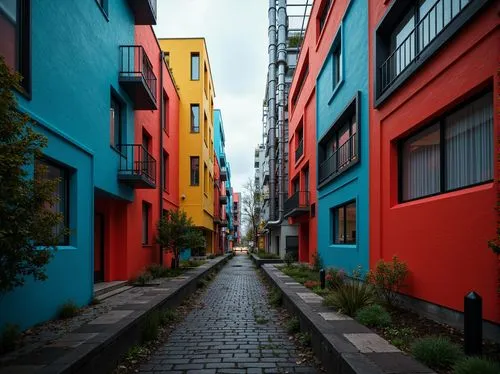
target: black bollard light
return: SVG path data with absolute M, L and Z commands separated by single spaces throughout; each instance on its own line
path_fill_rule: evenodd
M 325 271 L 326 270 L 322 269 L 320 271 L 320 283 L 321 289 L 325 289 Z
M 480 355 L 482 348 L 482 297 L 477 293 L 473 291 L 464 296 L 464 350 L 466 355 Z

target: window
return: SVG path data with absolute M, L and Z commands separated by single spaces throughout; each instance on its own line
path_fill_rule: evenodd
M 295 162 L 296 162 L 300 159 L 304 152 L 303 128 L 302 122 L 299 125 L 295 135 L 296 142 L 295 147 Z
M 493 180 L 494 151 L 493 140 L 493 98 L 490 92 L 438 120 L 430 126 L 403 141 L 400 145 L 400 201 L 407 201 L 462 188 Z
M 12 69 L 20 73 L 22 77 L 21 86 L 28 93 L 30 93 L 31 78 L 30 55 L 30 20 L 31 0 L 0 0 L 0 35 L 2 35 L 0 39 L 0 53 L 4 58 L 7 65 Z
M 304 169 L 303 175 L 304 185 L 304 189 L 305 191 L 309 191 L 309 169 L 308 167 Z
M 164 90 L 163 95 L 163 103 L 164 113 L 163 124 L 163 128 L 166 134 L 169 135 L 169 100 L 168 96 Z
M 318 30 L 318 34 L 320 34 L 324 27 L 326 23 L 327 16 L 331 5 L 332 4 L 332 0 L 324 0 L 324 3 L 322 4 L 320 9 L 318 13 L 318 24 L 319 28 Z
M 199 80 L 200 78 L 200 60 L 199 53 L 191 53 L 191 80 Z
M 200 129 L 199 106 L 198 104 L 191 104 L 191 132 L 194 133 L 199 133 Z
M 203 134 L 205 145 L 209 146 L 208 145 L 208 122 L 206 114 L 204 112 L 204 132 Z
M 142 144 L 144 148 L 147 152 L 151 154 L 152 152 L 152 139 L 151 137 L 145 129 L 143 129 L 142 136 Z
M 300 181 L 299 177 L 298 177 L 294 179 L 292 183 L 292 187 L 293 193 L 296 193 L 300 191 Z
M 297 84 L 293 93 L 291 103 L 292 103 L 292 107 L 295 108 L 295 106 L 298 100 L 301 91 L 309 72 L 308 53 L 307 53 L 299 75 L 298 78 Z
M 123 111 L 121 103 L 117 99 L 114 95 L 111 96 L 110 111 L 110 121 L 111 141 L 111 145 L 120 151 L 120 146 L 123 142 L 124 138 L 122 115 Z
M 208 192 L 208 186 L 209 182 L 208 177 L 208 170 L 206 164 L 204 166 L 204 171 L 203 175 L 204 179 L 204 183 L 203 190 L 206 195 Z
M 319 185 L 326 183 L 359 161 L 358 149 L 359 145 L 358 122 L 358 106 L 360 93 L 353 99 L 342 115 L 337 119 L 323 138 L 320 140 L 318 150 L 319 174 Z
M 333 209 L 333 234 L 334 232 L 333 240 L 334 244 L 356 244 L 356 202 L 351 202 L 344 205 L 337 207 Z
M 341 43 L 341 38 L 339 38 L 339 40 L 337 44 L 334 48 L 332 52 L 332 79 L 333 89 L 335 89 L 340 82 L 342 77 L 342 70 Z
M 195 156 L 191 157 L 190 158 L 190 182 L 191 186 L 199 186 L 199 157 Z
M 169 155 L 168 153 L 164 151 L 163 154 L 163 189 L 165 192 L 169 192 Z
M 420 0 L 411 2 L 399 0 L 395 2 L 378 27 L 376 34 L 376 54 L 381 57 L 377 63 L 377 95 L 379 96 L 395 84 L 395 80 L 406 71 L 408 71 L 398 84 L 408 77 L 412 72 L 428 58 L 456 32 L 476 13 L 489 1 L 483 0 Z M 440 38 L 439 42 L 433 42 Z M 474 3 L 473 7 L 468 5 Z
M 150 220 L 151 222 L 150 213 L 150 204 L 146 202 L 143 201 L 142 208 L 142 244 L 145 245 L 149 245 L 150 243 Z
M 204 64 L 204 89 L 205 97 L 209 98 L 208 97 L 208 93 L 207 91 L 209 82 L 208 81 L 208 72 L 206 64 Z
M 170 64 L 170 53 L 168 52 L 164 52 L 163 57 L 164 55 L 164 60 L 168 67 Z
M 70 175 L 69 170 L 45 159 L 41 159 L 36 162 L 35 174 L 40 172 L 39 166 L 43 166 L 45 169 L 43 177 L 50 180 L 59 179 L 55 190 L 55 194 L 58 199 L 49 209 L 54 212 L 60 214 L 63 218 L 61 222 L 53 229 L 54 234 L 58 237 L 58 245 L 69 245 L 69 235 L 63 235 L 65 228 L 69 228 L 69 203 L 70 199 L 69 192 L 69 181 Z

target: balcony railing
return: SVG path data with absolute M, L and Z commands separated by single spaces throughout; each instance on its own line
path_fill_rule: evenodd
M 332 176 L 336 176 L 348 167 L 352 163 L 358 160 L 358 133 L 355 133 L 341 146 L 330 155 L 327 159 L 320 163 L 319 168 L 319 184 Z
M 380 93 L 382 93 L 390 87 L 399 75 L 405 71 L 432 42 L 468 5 L 475 0 L 464 1 L 442 0 L 438 0 L 420 20 L 409 34 L 379 67 L 379 75 Z
M 284 204 L 284 218 L 292 217 L 296 217 L 304 214 L 309 213 L 310 207 L 310 195 L 309 191 L 297 191 L 286 200 Z
M 139 110 L 157 110 L 156 97 L 157 79 L 153 71 L 152 65 L 143 47 L 136 45 L 129 45 L 127 46 L 120 46 L 120 65 L 119 82 L 132 100 L 134 105 L 134 109 Z
M 156 160 L 146 149 L 142 144 L 122 144 L 117 146 L 121 153 L 118 175 L 118 179 L 124 183 L 136 188 L 156 188 Z
M 228 177 L 227 170 L 225 167 L 222 167 L 220 171 L 220 180 L 223 181 L 227 181 Z
M 226 205 L 228 201 L 228 197 L 223 195 L 221 195 L 219 199 L 221 205 Z
M 134 14 L 135 20 L 135 25 L 156 25 L 157 9 L 157 0 L 128 0 L 130 6 Z
M 299 142 L 295 151 L 295 161 L 296 163 L 303 154 L 303 145 L 304 147 L 303 141 L 303 137 Z
M 220 158 L 219 156 L 221 167 L 226 167 L 226 157 L 225 153 L 221 153 Z

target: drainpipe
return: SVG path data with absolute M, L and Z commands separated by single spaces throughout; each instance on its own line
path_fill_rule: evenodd
M 164 53 L 162 50 L 160 53 L 160 86 L 161 90 L 160 99 L 161 100 L 160 107 L 160 122 L 159 126 L 160 144 L 159 156 L 160 164 L 160 180 L 159 197 L 159 201 L 160 219 L 162 218 L 163 212 L 163 198 L 164 182 L 165 178 L 164 174 L 163 155 L 163 128 L 165 112 L 164 103 L 163 77 L 164 63 Z M 159 251 L 160 255 L 160 259 L 159 261 L 160 265 L 163 265 L 163 250 L 160 245 Z
M 278 119 L 279 139 L 278 144 L 279 148 L 278 169 L 278 211 L 279 215 L 277 220 L 268 222 L 268 225 L 277 225 L 282 224 L 284 212 L 285 176 L 285 160 L 284 156 L 286 139 L 285 138 L 285 115 L 284 111 L 285 105 L 285 94 L 284 96 L 286 57 L 286 0 L 278 0 L 278 56 L 277 60 L 278 66 Z M 270 151 L 274 150 L 274 144 L 273 146 Z M 271 157 L 274 159 L 274 152 Z M 272 205 L 270 209 L 275 209 Z
M 275 150 L 276 128 L 276 0 L 269 0 L 269 7 L 268 14 L 269 20 L 268 37 L 269 41 L 268 52 L 269 57 L 268 74 L 268 126 L 269 135 L 268 140 L 270 149 L 269 152 L 270 181 L 269 179 L 270 191 L 270 218 L 275 219 L 275 186 L 276 184 L 274 172 L 275 168 Z M 273 222 L 271 220 L 268 224 Z

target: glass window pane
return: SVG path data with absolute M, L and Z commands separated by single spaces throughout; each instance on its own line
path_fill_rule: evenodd
M 413 9 L 412 8 L 403 19 L 402 21 L 394 31 L 391 38 L 391 51 L 394 51 L 394 57 L 390 67 L 391 71 L 394 75 L 400 74 L 413 59 L 415 55 L 415 47 L 413 31 L 415 26 L 415 21 L 413 13 Z
M 402 157 L 402 200 L 409 200 L 428 195 L 434 194 L 440 192 L 440 127 L 438 123 L 410 138 L 403 144 Z
M 199 80 L 199 64 L 200 66 L 199 54 L 195 53 L 191 54 L 191 80 Z
M 493 166 L 494 162 L 493 153 L 493 101 L 492 94 L 488 93 L 479 99 L 469 104 L 446 118 L 445 122 L 446 160 L 446 190 L 450 190 L 486 181 L 493 179 Z
M 142 244 L 148 244 L 149 234 L 149 208 L 147 204 L 143 202 L 142 217 Z
M 4 56 L 7 66 L 14 70 L 18 70 L 18 60 L 17 53 L 18 39 L 17 35 L 18 19 L 17 11 L 18 7 L 18 0 L 0 0 L 0 55 Z
M 346 223 L 346 232 L 345 243 L 356 243 L 356 203 L 354 202 L 350 204 L 349 204 L 345 207 Z
M 335 216 L 336 225 L 335 230 L 335 243 L 337 244 L 341 244 L 345 243 L 345 207 L 340 207 L 335 210 L 336 213 Z
M 191 105 L 191 131 L 194 132 L 198 133 L 200 124 L 199 123 L 200 119 L 199 118 L 199 105 Z

